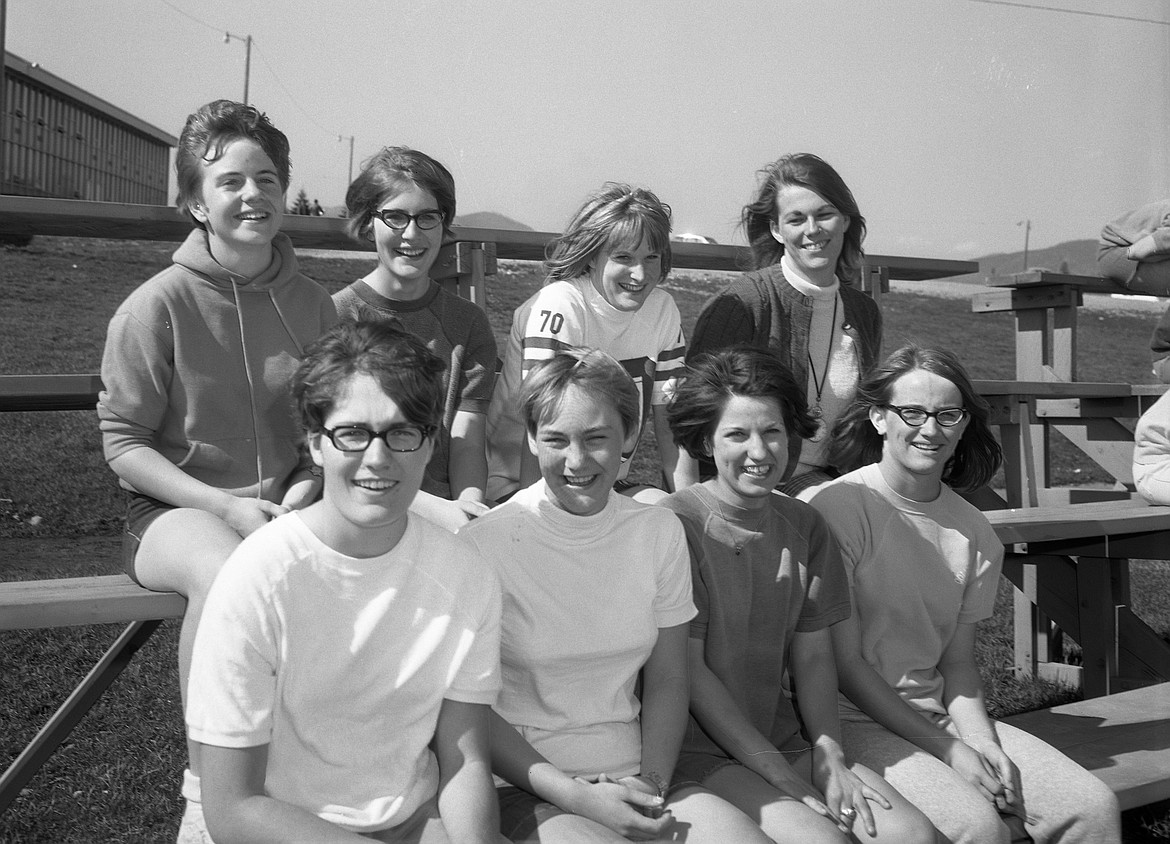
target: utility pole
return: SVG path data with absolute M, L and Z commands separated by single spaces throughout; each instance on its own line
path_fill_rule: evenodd
M 338 142 L 340 142 L 344 139 L 348 138 L 349 142 L 349 161 L 347 186 L 352 183 L 353 179 L 352 173 L 353 169 L 354 143 L 355 140 L 354 136 L 346 136 L 338 135 Z
M 1023 225 L 1025 228 L 1025 236 L 1023 258 L 1023 270 L 1025 273 L 1028 269 L 1029 244 L 1030 224 L 1030 218 L 1025 219 L 1027 220 L 1017 222 L 1017 226 Z
M 250 63 L 251 59 L 252 42 L 253 40 L 250 34 L 243 36 L 235 35 L 229 32 L 225 32 L 224 39 L 225 44 L 229 43 L 231 39 L 239 40 L 245 42 L 246 52 L 245 75 L 243 101 L 245 105 L 249 104 Z
M 7 149 L 11 146 L 6 139 L 6 114 L 7 110 L 6 93 L 6 22 L 7 0 L 0 0 L 0 194 L 5 193 L 4 189 L 6 177 L 6 161 Z

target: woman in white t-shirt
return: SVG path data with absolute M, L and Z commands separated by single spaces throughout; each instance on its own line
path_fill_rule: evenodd
M 694 613 L 686 539 L 678 519 L 665 509 L 635 501 L 613 491 L 624 453 L 638 435 L 638 391 L 619 362 L 597 350 L 559 349 L 530 373 L 516 399 L 526 426 L 526 441 L 539 465 L 541 478 L 460 531 L 493 565 L 500 577 L 505 606 L 500 639 L 503 686 L 492 723 L 492 760 L 500 795 L 502 832 L 514 841 L 612 842 L 672 837 L 675 821 L 686 824 L 688 842 L 766 842 L 758 826 L 737 809 L 697 785 L 668 791 L 687 718 L 687 626 Z
M 499 688 L 500 593 L 496 580 L 473 548 L 446 530 L 408 512 L 430 459 L 442 410 L 444 364 L 415 336 L 381 322 L 340 325 L 312 346 L 297 372 L 292 391 L 307 433 L 309 453 L 323 477 L 323 498 L 302 510 L 283 515 L 248 536 L 226 562 L 210 592 L 194 646 L 187 728 L 203 759 L 201 799 L 190 795 L 179 844 L 239 841 L 374 841 L 434 844 L 500 841 L 488 751 L 488 719 Z
M 1120 833 L 1117 800 L 1102 782 L 1040 739 L 989 717 L 975 654 L 976 623 L 992 616 L 1004 549 L 984 515 L 952 489 L 973 490 L 989 482 L 1000 464 L 1001 450 L 988 425 L 989 410 L 957 359 L 950 352 L 907 345 L 898 350 L 858 386 L 857 397 L 835 428 L 830 448 L 834 464 L 851 471 L 818 489 L 810 503 L 825 516 L 838 541 L 852 587 L 853 614 L 831 628 L 840 688 L 843 744 L 847 755 L 877 772 L 919 808 L 950 841 L 980 843 L 1017 841 L 1116 842 Z

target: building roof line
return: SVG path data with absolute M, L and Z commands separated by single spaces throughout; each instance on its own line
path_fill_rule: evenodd
M 21 75 L 81 104 L 171 147 L 175 147 L 179 141 L 176 137 L 144 121 L 125 110 L 45 70 L 35 63 L 30 62 L 8 51 L 4 56 L 5 72 Z

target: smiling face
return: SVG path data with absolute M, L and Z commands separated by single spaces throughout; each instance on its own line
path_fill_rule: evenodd
M 252 140 L 240 138 L 227 143 L 216 160 L 200 162 L 202 175 L 198 198 L 190 206 L 191 213 L 207 230 L 213 253 L 219 261 L 233 270 L 232 257 L 263 259 L 260 269 L 266 267 L 270 258 L 271 242 L 280 229 L 284 204 L 284 193 L 276 166 L 259 145 Z
M 781 479 L 788 463 L 788 439 L 779 402 L 773 398 L 733 395 L 727 401 L 711 438 L 711 454 L 717 470 L 715 485 L 717 495 L 728 503 L 745 508 L 762 507 L 769 501 L 768 497 Z
M 341 452 L 324 433 L 316 433 L 309 437 L 310 453 L 315 463 L 323 469 L 324 497 L 315 507 L 320 518 L 312 519 L 312 525 L 321 540 L 339 552 L 358 557 L 369 557 L 384 553 L 395 545 L 405 529 L 408 509 L 420 487 L 424 471 L 433 449 L 432 438 L 426 438 L 421 448 L 413 452 L 391 452 L 382 438 L 374 438 L 364 452 Z M 378 431 L 399 425 L 414 425 L 373 377 L 359 372 L 347 381 L 340 397 L 324 420 L 324 427 L 359 426 Z
M 844 237 L 851 220 L 817 193 L 803 186 L 787 185 L 777 193 L 777 219 L 771 226 L 772 236 L 784 246 L 785 253 L 809 279 L 822 286 L 832 283 L 838 260 L 844 244 Z
M 417 220 L 411 220 L 406 229 L 399 231 L 393 229 L 378 217 L 370 220 L 380 265 L 366 280 L 379 292 L 391 298 L 410 300 L 420 298 L 425 294 L 429 283 L 429 272 L 438 255 L 443 239 L 443 225 L 427 230 L 419 228 Z M 385 200 L 378 206 L 378 210 L 399 210 L 411 215 L 417 215 L 427 211 L 442 212 L 434 194 L 408 182 L 408 188 Z
M 603 247 L 590 264 L 590 278 L 595 289 L 611 306 L 620 311 L 632 312 L 640 309 L 654 288 L 662 279 L 662 255 L 644 239 L 636 245 L 625 244 L 614 247 Z
M 576 515 L 594 515 L 604 508 L 620 470 L 623 448 L 632 448 L 637 432 L 627 435 L 617 408 L 611 402 L 595 396 L 575 385 L 568 385 L 557 408 L 545 414 L 536 427 L 535 434 L 528 434 L 529 447 L 538 460 L 542 476 L 553 500 L 561 509 Z
M 944 427 L 939 425 L 936 418 L 930 417 L 922 427 L 909 426 L 893 409 L 876 407 L 870 409 L 870 421 L 884 439 L 880 467 L 886 482 L 899 494 L 914 500 L 925 501 L 935 500 L 941 490 L 942 476 L 970 420 L 966 418 L 958 426 Z M 888 404 L 904 407 L 916 407 L 931 412 L 946 408 L 960 408 L 964 406 L 961 392 L 955 384 L 942 376 L 920 369 L 908 372 L 893 383 Z

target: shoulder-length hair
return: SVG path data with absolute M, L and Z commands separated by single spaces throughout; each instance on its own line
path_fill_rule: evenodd
M 690 363 L 667 408 L 667 416 L 675 443 L 696 459 L 710 456 L 712 439 L 729 399 L 734 396 L 775 399 L 779 405 L 787 436 L 811 437 L 816 431 L 816 421 L 809 415 L 805 390 L 800 387 L 790 368 L 771 353 L 743 345 L 700 354 Z
M 191 214 L 191 205 L 202 201 L 201 190 L 202 174 L 201 164 L 214 162 L 222 156 L 227 145 L 240 138 L 254 141 L 275 165 L 282 191 L 287 191 L 290 181 L 291 169 L 289 141 L 283 132 L 274 127 L 266 115 L 252 106 L 221 98 L 206 104 L 188 116 L 179 138 L 175 161 L 177 188 L 176 204 L 185 215 L 201 229 L 205 225 Z
M 638 244 L 645 241 L 651 249 L 660 254 L 662 279 L 670 273 L 672 257 L 670 240 L 671 209 L 650 190 L 608 181 L 600 190 L 592 194 L 576 212 L 563 233 L 547 245 L 545 267 L 548 282 L 577 278 L 589 271 L 594 260 L 604 248 Z
M 443 234 L 449 237 L 456 213 L 456 197 L 454 177 L 444 165 L 422 152 L 404 146 L 389 146 L 380 150 L 363 163 L 360 173 L 349 186 L 345 197 L 347 212 L 346 230 L 352 239 L 361 242 L 368 240 L 374 214 L 382 204 L 398 194 L 417 187 L 430 193 L 435 199 L 443 219 Z
M 889 404 L 895 382 L 913 370 L 922 370 L 945 378 L 959 389 L 969 420 L 952 457 L 945 468 L 942 480 L 956 490 L 969 491 L 989 483 L 1002 462 L 1002 449 L 991 431 L 989 405 L 975 390 L 964 367 L 952 352 L 942 349 L 922 347 L 911 343 L 898 349 L 861 381 L 851 404 L 835 425 L 829 445 L 829 462 L 843 473 L 881 460 L 884 440 L 870 421 L 870 409 Z
M 760 183 L 752 200 L 741 212 L 741 223 L 752 251 L 754 267 L 760 269 L 779 262 L 785 248 L 773 237 L 772 228 L 779 218 L 777 199 L 780 191 L 789 186 L 801 186 L 816 193 L 835 207 L 850 220 L 836 268 L 836 275 L 845 283 L 856 281 L 863 258 L 862 246 L 866 232 L 866 223 L 850 190 L 836 170 L 816 155 L 809 153 L 794 153 L 785 155 L 758 171 Z

